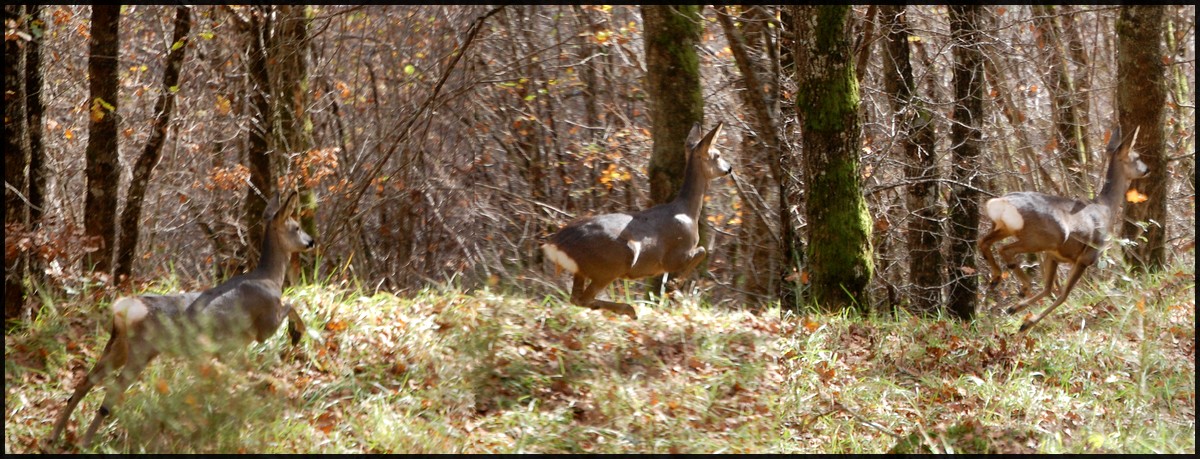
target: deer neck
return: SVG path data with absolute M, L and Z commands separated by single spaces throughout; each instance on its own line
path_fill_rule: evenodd
M 264 239 L 262 246 L 260 258 L 258 265 L 250 274 L 251 276 L 264 279 L 269 280 L 282 287 L 283 282 L 289 260 L 289 257 L 280 249 L 279 244 L 273 235 L 268 234 Z
M 686 208 L 687 213 L 695 219 L 699 214 L 703 205 L 703 199 L 709 181 L 704 176 L 701 166 L 695 158 L 689 157 L 687 163 L 685 171 L 685 176 L 678 195 L 673 202 Z
M 1112 158 L 1109 168 L 1106 174 L 1106 179 L 1100 192 L 1093 201 L 1096 203 L 1105 206 L 1109 211 L 1110 219 L 1120 214 L 1122 208 L 1125 200 L 1125 195 L 1130 185 L 1131 179 L 1123 172 L 1121 162 L 1116 158 Z

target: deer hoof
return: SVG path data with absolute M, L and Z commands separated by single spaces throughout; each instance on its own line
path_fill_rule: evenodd
M 1033 326 L 1033 323 L 1026 321 L 1024 322 L 1023 322 L 1018 331 L 1019 333 L 1023 333 L 1029 329 Z

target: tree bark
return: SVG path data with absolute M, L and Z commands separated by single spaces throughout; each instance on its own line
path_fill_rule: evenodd
M 21 32 L 12 39 L 5 39 L 5 55 L 9 57 L 4 60 L 4 74 L 6 94 L 3 99 L 4 127 L 5 230 L 7 236 L 11 232 L 23 232 L 29 229 L 29 207 L 25 201 L 28 188 L 27 168 L 30 162 L 30 149 L 26 107 L 26 90 L 23 78 L 27 62 L 25 50 L 29 44 L 22 35 L 27 35 L 27 6 L 13 4 L 4 6 L 5 25 L 14 24 Z M 25 309 L 25 281 L 28 255 L 10 246 L 10 241 L 6 236 L 5 265 L 5 327 L 7 331 L 9 321 L 18 318 Z
M 1055 6 L 1051 5 L 1033 5 L 1032 9 L 1040 36 L 1039 47 L 1045 49 L 1045 85 L 1050 97 L 1050 108 L 1054 127 L 1053 148 L 1057 151 L 1067 184 L 1066 191 L 1068 195 L 1075 196 L 1083 195 L 1087 187 L 1087 176 L 1085 170 L 1087 160 L 1082 139 L 1084 132 L 1079 113 L 1079 98 L 1069 69 L 1062 29 L 1059 23 Z
M 941 290 L 944 280 L 942 273 L 943 262 L 941 250 L 943 232 L 940 224 L 941 210 L 938 201 L 938 171 L 935 152 L 935 135 L 931 111 L 914 97 L 916 88 L 910 59 L 909 32 L 903 6 L 889 5 L 882 8 L 882 21 L 887 27 L 887 45 L 884 62 L 884 81 L 887 92 L 893 96 L 892 103 L 899 126 L 898 130 L 905 156 L 904 176 L 907 183 L 906 206 L 910 215 L 907 230 L 907 242 L 909 253 L 909 274 L 912 285 L 909 294 L 909 302 L 914 310 L 929 313 L 934 312 L 941 305 Z
M 1126 247 L 1125 258 L 1137 271 L 1158 270 L 1166 265 L 1165 235 L 1167 190 L 1170 176 L 1165 158 L 1165 131 L 1166 81 L 1162 42 L 1166 18 L 1164 6 L 1122 6 L 1116 27 L 1118 44 L 1117 67 L 1118 114 L 1122 132 L 1131 132 L 1140 127 L 1135 149 L 1149 168 L 1149 176 L 1132 182 L 1131 189 L 1136 189 L 1147 196 L 1145 202 L 1127 202 L 1122 236 L 1138 244 Z
M 251 119 L 246 152 L 251 185 L 247 192 L 244 204 L 243 223 L 248 235 L 248 242 L 239 253 L 244 267 L 254 266 L 257 262 L 264 232 L 262 221 L 267 202 L 275 193 L 275 181 L 270 153 L 269 138 L 274 119 L 269 95 L 271 85 L 267 64 L 267 45 L 271 35 L 272 21 L 271 6 L 252 6 L 247 30 L 248 45 L 246 60 L 250 86 L 249 91 Z M 222 278 L 229 273 L 217 273 Z
M 803 144 L 804 172 L 809 191 L 807 211 L 809 243 L 808 247 L 809 301 L 827 309 L 839 309 L 854 306 L 862 310 L 870 304 L 867 287 L 873 275 L 871 236 L 872 222 L 862 192 L 858 157 L 861 133 L 858 111 L 859 97 L 849 32 L 850 6 L 802 6 L 793 11 L 797 91 L 796 103 Z
M 970 320 L 976 312 L 978 285 L 975 257 L 979 221 L 978 160 L 980 149 L 984 78 L 983 57 L 980 49 L 981 37 L 979 25 L 985 10 L 979 5 L 956 5 L 950 7 L 950 25 L 954 59 L 953 80 L 955 89 L 954 118 L 951 130 L 952 160 L 950 171 L 952 182 L 948 199 L 949 213 L 949 261 L 950 288 L 948 294 L 948 305 L 951 312 L 960 319 Z
M 772 184 L 767 180 L 768 174 L 756 173 L 752 171 L 766 169 L 777 187 L 779 181 L 784 179 L 781 168 L 782 150 L 782 138 L 779 128 L 777 103 L 779 85 L 771 77 L 771 66 L 751 54 L 751 46 L 745 36 L 734 23 L 728 7 L 718 7 L 718 19 L 726 36 L 742 79 L 744 88 L 738 95 L 750 109 L 747 118 L 754 130 L 744 136 L 750 146 L 744 149 L 750 155 L 743 155 L 744 163 L 741 167 L 750 173 L 738 173 L 752 178 L 756 190 L 768 190 Z M 781 264 L 776 260 L 786 245 L 781 239 L 776 245 L 767 221 L 763 220 L 756 214 L 747 216 L 744 226 L 744 244 L 748 247 L 746 281 L 745 289 L 752 294 L 759 295 L 778 293 L 778 285 L 773 292 L 773 284 L 787 277 L 778 275 Z M 760 30 L 756 30 L 755 51 L 769 56 L 772 43 L 769 35 Z M 768 16 L 757 9 L 766 7 L 758 6 L 746 11 L 747 15 L 755 14 L 752 20 L 759 21 L 771 20 Z M 777 220 L 779 226 L 791 224 L 782 218 Z M 748 202 L 743 208 L 754 205 Z
M 89 135 L 86 150 L 86 166 L 87 188 L 85 202 L 85 234 L 94 240 L 99 248 L 85 257 L 85 268 L 108 273 L 112 265 L 116 231 L 117 192 L 120 178 L 117 134 L 118 122 L 118 65 L 120 5 L 94 5 L 91 18 L 92 29 L 89 45 L 88 76 L 90 92 L 89 102 L 90 114 Z
M 141 155 L 136 161 L 127 193 L 126 202 L 120 218 L 120 235 L 114 273 L 114 278 L 119 282 L 125 282 L 132 273 L 141 227 L 141 212 L 146 191 L 155 168 L 159 161 L 175 103 L 175 95 L 179 88 L 179 77 L 187 47 L 188 36 L 191 28 L 191 17 L 190 8 L 185 6 L 177 6 L 171 48 L 168 52 L 165 64 L 161 92 L 155 106 L 155 116 L 150 126 L 151 132 Z
M 310 49 L 308 7 L 301 5 L 280 5 L 278 19 L 271 43 L 268 49 L 268 73 L 272 79 L 272 99 L 275 103 L 275 148 L 271 149 L 288 157 L 296 155 L 302 159 L 298 165 L 303 171 L 296 185 L 300 194 L 300 224 L 305 231 L 316 240 L 320 237 L 315 219 L 317 204 L 311 183 L 304 179 L 312 176 L 313 166 L 307 162 L 307 154 L 313 149 L 312 122 L 308 110 L 311 100 L 310 95 L 307 59 Z M 310 253 L 304 253 L 299 255 L 305 273 L 310 279 L 315 273 L 316 257 Z
M 41 52 L 42 37 L 40 33 L 31 33 L 32 38 L 27 44 L 25 51 L 25 82 L 26 116 L 28 128 L 30 157 L 28 178 L 29 184 L 29 220 L 31 228 L 38 226 L 44 210 L 46 181 L 45 160 L 46 156 L 43 135 L 42 122 L 45 110 L 45 104 L 42 98 L 43 74 Z M 44 30 L 46 25 L 42 19 L 42 5 L 28 5 L 29 27 Z
M 685 174 L 686 160 L 686 139 L 694 123 L 703 124 L 703 102 L 700 82 L 699 63 L 695 48 L 701 37 L 703 23 L 699 13 L 701 7 L 693 5 L 645 5 L 641 7 L 643 19 L 646 67 L 646 85 L 650 109 L 652 148 L 648 169 L 651 205 L 670 202 L 679 192 Z M 651 292 L 662 292 L 663 277 L 655 276 L 649 280 Z M 704 246 L 709 236 L 703 216 L 700 220 L 700 244 Z
M 645 32 L 646 84 L 649 100 L 653 148 L 648 170 L 650 181 L 650 197 L 653 204 L 669 202 L 675 197 L 683 181 L 686 162 L 686 139 L 693 124 L 703 122 L 703 103 L 700 83 L 699 62 L 694 48 L 701 38 L 702 26 L 699 6 L 677 6 L 647 5 L 642 7 Z

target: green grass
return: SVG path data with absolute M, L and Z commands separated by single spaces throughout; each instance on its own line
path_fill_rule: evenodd
M 561 297 L 529 298 L 516 294 L 430 289 L 407 298 L 310 285 L 284 293 L 301 311 L 310 331 L 297 349 L 282 334 L 222 360 L 160 357 L 146 370 L 98 434 L 94 452 L 259 453 L 627 453 L 777 452 L 782 453 L 880 453 L 903 443 L 908 451 L 1195 453 L 1195 267 L 1182 266 L 1158 275 L 1084 282 L 1069 301 L 1024 336 L 1015 333 L 1022 317 L 1004 315 L 990 304 L 973 323 L 906 315 L 861 317 L 830 313 L 783 314 L 776 308 L 758 312 L 714 308 L 693 297 L 675 298 L 663 305 L 639 306 L 639 321 L 566 305 Z M 5 453 L 57 452 L 42 443 L 55 417 L 108 338 L 107 303 L 56 299 L 54 308 L 6 334 Z M 91 419 L 103 395 L 95 388 L 73 415 L 66 438 Z

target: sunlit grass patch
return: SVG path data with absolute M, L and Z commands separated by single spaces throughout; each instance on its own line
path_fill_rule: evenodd
M 674 295 L 662 303 L 639 303 L 639 320 L 569 305 L 561 297 L 531 298 L 488 291 L 466 293 L 451 287 L 433 287 L 404 297 L 313 285 L 290 289 L 283 296 L 299 309 L 309 331 L 294 348 L 283 333 L 218 361 L 164 356 L 152 363 L 98 435 L 96 452 L 426 453 L 713 453 L 717 452 L 880 453 L 903 444 L 929 452 L 1194 452 L 1194 277 L 1191 266 L 1172 271 L 1135 278 L 1140 288 L 1118 278 L 1084 284 L 1069 302 L 1026 334 L 1015 334 L 1020 319 L 988 309 L 970 324 L 943 317 L 808 313 L 798 315 L 773 309 L 755 311 L 718 309 L 691 295 Z M 14 452 L 36 452 L 64 401 L 107 341 L 107 305 L 79 307 L 60 301 L 58 309 L 6 337 L 6 448 Z M 89 422 L 103 395 L 95 389 L 76 412 L 68 433 Z

